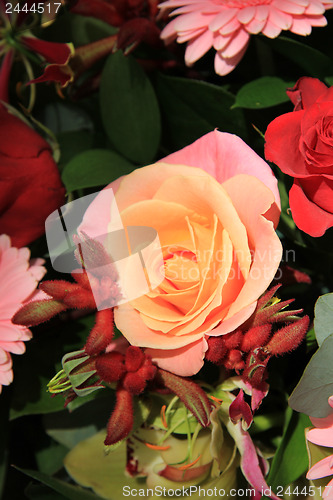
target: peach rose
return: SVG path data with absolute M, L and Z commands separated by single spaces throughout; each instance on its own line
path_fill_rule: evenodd
M 215 131 L 204 136 L 191 145 L 167 157 L 155 164 L 140 168 L 109 185 L 113 190 L 123 226 L 151 226 L 157 231 L 163 252 L 165 278 L 159 286 L 145 295 L 115 308 L 115 324 L 130 344 L 142 347 L 160 367 L 182 376 L 189 376 L 198 372 L 202 366 L 207 344 L 207 336 L 219 336 L 232 331 L 248 319 L 255 309 L 257 300 L 270 284 L 281 260 L 282 246 L 275 231 L 280 211 L 277 182 L 268 165 L 237 136 Z M 110 210 L 105 201 L 105 196 L 98 195 L 87 211 L 80 227 L 91 237 L 106 234 L 110 219 Z

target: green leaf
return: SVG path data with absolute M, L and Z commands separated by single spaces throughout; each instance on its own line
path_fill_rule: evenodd
M 127 160 L 117 153 L 106 149 L 92 149 L 81 153 L 74 157 L 64 168 L 62 174 L 62 179 L 68 192 L 80 189 L 98 186 L 102 186 L 107 184 L 121 176 L 130 173 L 133 169 L 133 165 Z
M 325 76 L 333 73 L 333 63 L 330 58 L 319 51 L 306 44 L 300 42 L 283 36 L 280 36 L 273 40 L 266 40 L 263 38 L 262 40 L 269 44 L 274 50 L 283 55 L 292 61 L 298 66 L 305 70 L 309 75 L 323 79 Z
M 25 494 L 28 499 L 33 500 L 62 500 L 65 498 L 64 497 L 48 487 L 39 483 L 35 484 L 31 482 L 25 490 Z
M 123 155 L 132 161 L 141 164 L 147 164 L 153 160 L 157 152 L 159 146 L 161 129 L 159 108 L 153 87 L 139 64 L 131 56 L 126 57 L 119 51 L 114 54 L 110 55 L 103 70 L 100 88 L 100 102 L 101 114 L 105 130 L 113 146 Z
M 238 109 L 229 110 L 234 103 L 234 96 L 221 87 L 200 81 L 182 78 L 159 75 L 156 82 L 156 91 L 160 103 L 165 130 L 164 133 L 172 149 L 179 149 L 189 144 L 205 134 L 217 128 L 224 132 L 234 133 L 246 139 L 247 134 L 246 124 L 242 111 Z
M 50 442 L 47 447 L 45 447 L 36 451 L 36 460 L 39 471 L 49 475 L 54 474 L 63 467 L 63 460 L 69 450 L 64 446 L 50 439 L 49 440 Z
M 235 103 L 231 108 L 242 107 L 240 108 L 257 109 L 266 108 L 280 104 L 289 100 L 286 91 L 287 88 L 293 86 L 293 83 L 285 83 L 281 78 L 267 76 L 252 81 L 243 86 L 236 95 Z
M 57 138 L 59 145 L 61 153 L 60 160 L 60 168 L 64 167 L 71 159 L 86 150 L 90 149 L 93 144 L 93 138 L 92 134 L 84 130 L 76 131 L 63 132 L 58 134 Z
M 283 435 L 279 446 L 274 456 L 267 482 L 272 488 L 274 492 L 278 486 L 285 486 L 297 480 L 307 469 L 308 463 L 304 433 L 305 428 L 312 424 L 306 415 L 295 413 L 288 407 L 286 414 L 286 421 Z
M 8 452 L 7 447 L 9 436 L 9 422 L 8 424 L 9 405 L 10 391 L 6 388 L 1 395 L 0 416 L 0 497 L 1 499 L 6 479 L 6 475 L 8 463 Z
M 55 491 L 61 494 L 66 498 L 72 500 L 95 500 L 100 497 L 98 497 L 89 491 L 85 491 L 82 487 L 74 486 L 40 472 L 32 470 L 15 467 L 18 470 L 24 474 L 50 487 Z
M 306 368 L 300 381 L 294 390 L 289 400 L 289 405 L 296 411 L 304 413 L 313 417 L 326 417 L 333 411 L 328 403 L 328 399 L 333 393 L 333 335 L 331 335 L 325 339 L 322 345 L 313 356 Z
M 330 86 L 332 86 L 333 84 L 333 76 L 326 76 L 325 79 L 324 78 L 326 84 Z
M 314 327 L 317 341 L 320 347 L 326 338 L 333 334 L 333 293 L 328 293 L 318 298 L 315 307 L 315 312 Z
M 104 429 L 111 413 L 112 403 L 115 400 L 114 391 L 107 390 L 107 395 L 89 402 L 85 405 L 71 412 L 66 411 L 64 412 L 44 415 L 43 422 L 47 434 L 51 437 L 58 443 L 70 449 L 74 448 L 79 442 L 96 434 L 100 429 Z

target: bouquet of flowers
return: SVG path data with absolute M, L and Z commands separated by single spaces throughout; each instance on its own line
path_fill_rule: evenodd
M 333 500 L 333 287 L 333 51 L 332 46 L 333 0 L 11 0 L 0 0 L 0 422 L 0 495 L 6 500 L 114 499 L 133 497 L 296 499 Z

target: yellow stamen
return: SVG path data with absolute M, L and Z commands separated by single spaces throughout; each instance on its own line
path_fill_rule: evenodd
M 201 455 L 199 455 L 197 459 L 196 459 L 192 462 L 189 464 L 178 467 L 179 470 L 186 470 L 194 465 L 198 462 L 201 457 Z

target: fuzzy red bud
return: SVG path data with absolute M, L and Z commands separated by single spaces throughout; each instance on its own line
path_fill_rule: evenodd
M 272 328 L 272 324 L 263 325 L 251 328 L 244 334 L 241 344 L 241 351 L 247 352 L 255 348 L 264 346 L 269 338 Z
M 125 360 L 126 370 L 130 372 L 136 372 L 140 367 L 144 361 L 145 357 L 145 356 L 143 352 L 139 347 L 133 346 L 129 346 L 126 351 Z
M 308 316 L 304 316 L 304 317 L 295 322 L 288 325 L 282 328 L 275 333 L 270 341 L 266 346 L 266 349 L 269 354 L 274 356 L 286 353 L 291 351 L 297 348 L 302 341 L 308 329 L 310 320 Z
M 98 354 L 105 350 L 108 345 L 111 341 L 113 337 L 114 333 L 113 322 L 113 309 L 107 309 L 96 312 L 96 322 L 89 335 L 85 346 L 85 350 L 90 356 Z
M 109 353 L 103 354 L 97 357 L 95 364 L 97 373 L 103 381 L 110 383 L 118 381 L 124 375 L 126 371 L 124 363 L 124 356 L 117 352 L 111 352 Z

